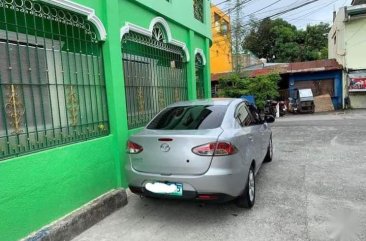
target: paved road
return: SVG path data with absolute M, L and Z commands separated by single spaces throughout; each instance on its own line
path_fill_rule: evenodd
M 176 201 L 142 199 L 133 195 L 129 196 L 129 204 L 76 238 L 75 241 L 153 240 L 207 240 L 276 241 L 315 240 L 366 241 L 366 111 L 353 112 L 313 115 L 289 116 L 278 120 L 273 127 L 275 154 L 274 161 L 263 166 L 257 177 L 257 198 L 255 206 L 252 210 L 239 209 L 233 204 L 200 206 L 196 203 Z

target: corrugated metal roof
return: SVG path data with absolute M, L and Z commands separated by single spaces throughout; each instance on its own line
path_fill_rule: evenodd
M 304 62 L 300 62 L 290 63 L 287 70 L 287 73 L 293 73 L 312 72 L 328 71 L 335 70 L 340 70 L 344 68 L 334 59 L 327 59 L 325 60 L 320 60 Z
M 231 74 L 233 73 L 231 72 L 227 72 L 229 73 L 219 73 L 211 74 L 211 81 L 217 81 L 221 78 L 224 78 L 230 75 Z
M 250 73 L 249 77 L 254 77 L 258 76 L 267 75 L 273 72 L 274 70 L 271 68 L 266 68 L 264 69 L 260 69 L 254 70 Z
M 334 59 L 324 59 L 326 60 L 321 60 L 302 62 L 298 62 L 286 64 L 271 66 L 263 68 L 250 71 L 248 75 L 241 73 L 242 77 L 246 76 L 253 77 L 270 74 L 275 71 L 280 74 L 303 73 L 319 72 L 326 71 L 338 70 L 342 70 L 344 68 Z M 211 81 L 217 81 L 221 78 L 227 77 L 234 73 L 221 73 L 217 74 L 211 74 Z

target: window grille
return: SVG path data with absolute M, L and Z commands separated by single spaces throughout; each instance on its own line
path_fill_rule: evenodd
M 47 148 L 90 139 L 109 134 L 109 127 L 105 84 L 102 60 L 101 45 L 93 28 L 83 16 L 42 3 L 28 0 L 0 0 L 0 104 L 1 108 L 0 119 L 0 160 L 11 157 Z
M 201 55 L 200 54 L 196 54 L 195 59 L 195 67 L 196 85 L 197 98 L 201 99 L 205 98 L 204 87 L 204 68 L 203 59 Z
M 174 45 L 167 43 L 165 33 L 159 24 L 154 29 L 152 38 L 133 32 L 126 34 L 122 40 L 122 49 L 125 87 L 126 91 L 127 112 L 128 124 L 129 129 L 141 127 L 147 124 L 157 113 L 168 105 L 176 102 L 188 99 L 187 80 L 187 69 L 184 61 L 185 57 L 183 49 Z
M 204 11 L 203 0 L 193 0 L 194 17 L 198 20 L 202 22 L 204 22 Z

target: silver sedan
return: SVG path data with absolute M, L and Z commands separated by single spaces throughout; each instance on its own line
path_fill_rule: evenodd
M 255 107 L 242 99 L 213 99 L 182 102 L 171 105 L 160 112 L 142 131 L 130 137 L 127 146 L 128 160 L 125 166 L 127 180 L 130 190 L 139 195 L 165 198 L 194 199 L 205 201 L 226 201 L 236 199 L 239 206 L 249 208 L 253 207 L 255 200 L 255 177 L 263 162 L 271 162 L 273 153 L 272 142 L 272 133 L 268 124 L 274 121 L 274 116 L 266 116 L 263 121 Z

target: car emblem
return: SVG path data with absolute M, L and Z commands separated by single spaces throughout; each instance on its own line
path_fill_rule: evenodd
M 170 150 L 170 146 L 168 144 L 164 143 L 160 146 L 161 151 L 164 152 L 169 152 Z

